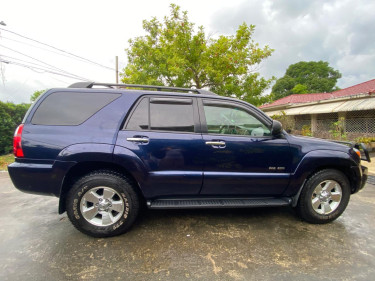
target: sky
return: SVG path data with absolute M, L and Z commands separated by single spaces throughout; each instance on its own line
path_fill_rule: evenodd
M 175 3 L 188 12 L 189 19 L 198 26 L 204 26 L 207 36 L 233 35 L 242 22 L 256 26 L 253 38 L 261 46 L 268 45 L 276 51 L 257 68 L 260 74 L 268 79 L 273 76 L 281 78 L 289 65 L 301 61 L 328 61 L 330 65 L 342 73 L 342 77 L 338 82 L 339 87 L 344 88 L 375 78 L 375 16 L 375 1 L 321 0 L 312 1 L 302 0 L 285 0 L 281 1 L 257 0 L 248 1 L 242 0 L 157 0 L 120 1 L 114 0 L 101 1 L 69 0 L 62 1 L 22 0 L 3 0 L 0 11 L 0 19 L 6 26 L 0 25 L 0 100 L 18 103 L 27 102 L 34 91 L 67 86 L 78 81 L 78 77 L 97 82 L 115 82 L 115 56 L 119 56 L 119 69 L 124 68 L 127 62 L 125 50 L 128 46 L 128 40 L 145 34 L 142 27 L 142 20 L 156 17 L 160 20 L 170 12 L 169 3 Z M 18 34 L 58 48 L 53 49 L 17 35 Z M 65 76 L 50 73 L 62 71 Z M 81 57 L 96 63 L 84 61 L 77 57 Z M 30 62 L 34 63 L 32 69 L 23 66 L 30 66 Z M 50 72 L 43 71 L 47 66 Z M 74 58 L 66 53 L 78 56 Z

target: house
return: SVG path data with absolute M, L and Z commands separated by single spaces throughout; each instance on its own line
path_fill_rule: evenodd
M 285 97 L 260 107 L 267 115 L 272 116 L 279 115 L 283 113 L 292 121 L 293 126 L 292 130 L 297 133 L 301 133 L 303 127 L 309 127 L 314 136 L 326 138 L 330 138 L 330 132 L 333 128 L 333 123 L 340 121 L 348 139 L 353 139 L 364 136 L 375 136 L 375 79 L 346 88 L 329 93 L 296 94 Z

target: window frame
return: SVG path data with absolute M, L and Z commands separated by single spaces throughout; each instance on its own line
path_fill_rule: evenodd
M 121 131 L 135 131 L 127 128 L 128 124 L 130 121 L 139 104 L 144 100 L 142 99 L 147 99 L 148 111 L 148 130 L 139 130 L 136 132 L 154 132 L 167 133 L 190 134 L 201 134 L 201 126 L 200 117 L 198 111 L 198 106 L 196 97 L 186 96 L 178 96 L 156 95 L 158 96 L 152 95 L 144 95 L 139 97 L 139 98 L 134 104 L 130 111 L 130 113 L 126 116 L 124 124 L 122 127 Z M 151 117 L 150 112 L 151 103 L 160 104 L 167 104 L 174 105 L 172 104 L 192 105 L 193 111 L 194 132 L 188 132 L 165 130 L 157 130 L 151 129 L 150 124 Z M 190 98 L 191 102 L 187 102 Z
M 239 102 L 213 99 L 205 98 L 199 98 L 198 104 L 200 117 L 201 119 L 202 134 L 225 137 L 237 137 L 262 138 L 266 139 L 273 138 L 272 133 L 272 123 L 254 109 L 250 108 Z M 258 137 L 247 135 L 225 134 L 209 133 L 208 130 L 206 119 L 205 115 L 204 106 L 213 106 L 222 107 L 235 108 L 239 108 L 243 110 L 255 118 L 270 130 L 270 136 L 256 136 Z

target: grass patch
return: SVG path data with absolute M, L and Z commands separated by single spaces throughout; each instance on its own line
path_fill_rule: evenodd
M 12 154 L 8 154 L 6 155 L 1 155 L 0 158 L 0 170 L 7 170 L 7 165 L 14 162 L 14 155 Z

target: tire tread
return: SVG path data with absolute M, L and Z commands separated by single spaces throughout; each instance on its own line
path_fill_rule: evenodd
M 139 210 L 139 200 L 138 195 L 131 180 L 124 175 L 118 172 L 111 170 L 104 169 L 106 170 L 96 170 L 89 173 L 83 176 L 77 180 L 69 191 L 67 196 L 66 205 L 66 209 L 70 220 L 74 227 L 81 232 L 92 237 L 98 238 L 109 237 L 119 235 L 124 233 L 128 231 L 136 218 L 138 214 Z M 132 202 L 132 214 L 129 219 L 122 225 L 115 230 L 110 231 L 98 229 L 100 227 L 92 226 L 94 230 L 88 230 L 82 227 L 79 220 L 73 218 L 71 204 L 76 192 L 81 186 L 84 183 L 91 179 L 93 177 L 102 177 L 100 178 L 112 177 L 120 181 L 125 181 L 125 188 L 127 185 L 129 195 Z

